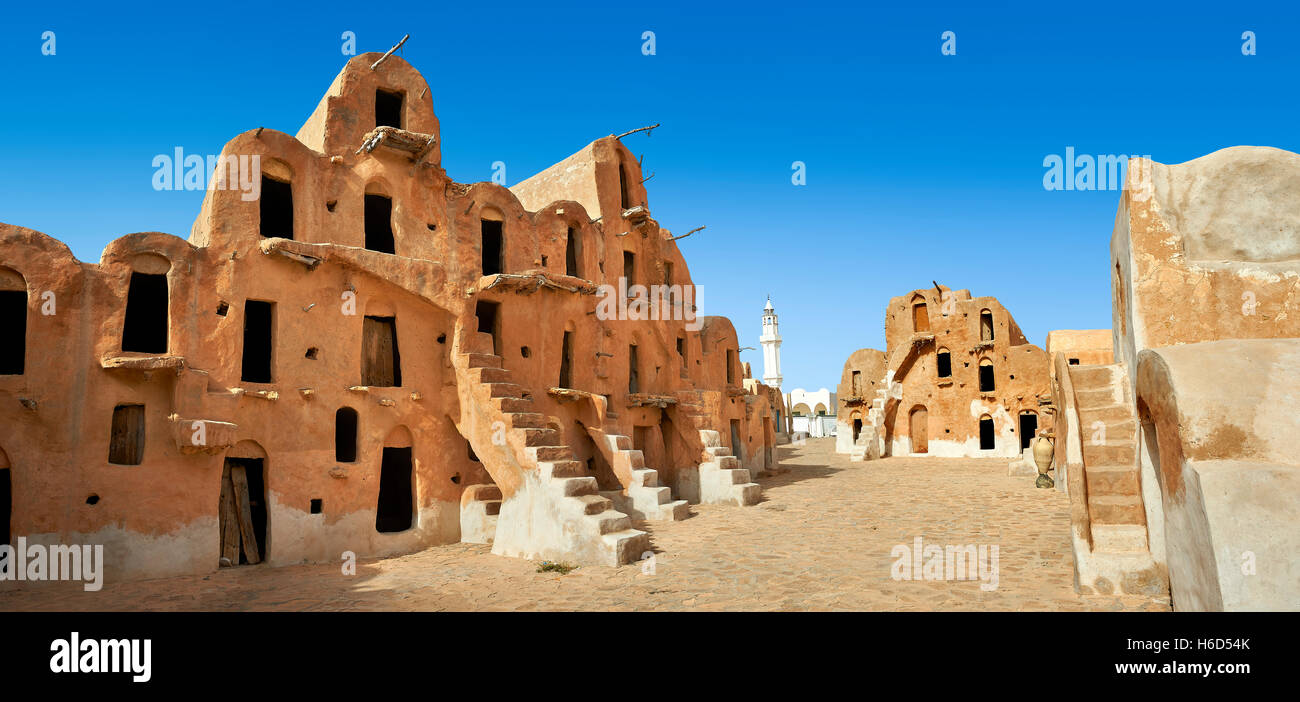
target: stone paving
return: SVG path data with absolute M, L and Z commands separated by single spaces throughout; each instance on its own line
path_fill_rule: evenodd
M 803 445 L 777 448 L 783 471 L 761 479 L 765 500 L 750 508 L 692 505 L 692 517 L 681 522 L 644 524 L 657 551 L 652 562 L 619 567 L 581 567 L 565 575 L 537 572 L 534 561 L 493 556 L 486 545 L 454 544 L 404 556 L 358 561 L 355 575 L 343 575 L 339 565 L 225 568 L 213 574 L 105 585 L 99 593 L 87 593 L 71 582 L 0 593 L 0 611 L 57 610 L 261 611 L 266 610 L 416 610 L 421 611 L 660 610 L 736 611 L 939 610 L 1049 611 L 1060 610 L 1169 610 L 1168 597 L 1079 596 L 1072 590 L 1072 558 L 1068 535 L 1068 500 L 1061 492 L 1034 488 L 1033 478 L 1006 476 L 1007 459 L 893 458 L 855 464 L 833 452 L 833 439 L 813 439 Z M 891 577 L 895 545 L 911 549 L 917 536 L 927 545 L 998 546 L 997 588 L 986 592 L 978 580 L 897 580 Z

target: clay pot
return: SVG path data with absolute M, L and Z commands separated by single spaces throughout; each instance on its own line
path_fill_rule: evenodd
M 1051 441 L 1045 437 L 1039 435 L 1034 441 L 1032 447 L 1033 455 L 1038 471 L 1040 475 L 1045 475 L 1050 469 L 1054 454 L 1054 447 Z

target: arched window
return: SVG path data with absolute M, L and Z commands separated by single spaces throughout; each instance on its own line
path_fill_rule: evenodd
M 367 193 L 364 197 L 364 245 L 365 249 L 391 254 L 395 254 L 395 240 L 392 222 L 392 199 L 385 195 L 380 193 Z
M 994 367 L 990 359 L 985 358 L 980 361 L 979 370 L 979 390 L 982 392 L 992 392 L 995 390 Z
M 566 275 L 581 278 L 581 242 L 579 238 L 579 230 L 571 225 L 567 230 L 566 249 Z
M 155 274 L 132 272 L 129 283 L 122 338 L 122 350 L 128 352 L 156 353 L 160 354 L 168 352 L 168 286 L 166 274 Z
M 996 446 L 995 437 L 994 422 L 988 414 L 981 416 L 979 423 L 980 450 L 993 450 Z
M 981 341 L 992 341 L 994 337 L 993 316 L 991 310 L 985 309 L 980 312 L 980 325 Z
M 937 377 L 942 378 L 949 378 L 952 376 L 951 355 L 948 349 L 942 348 L 936 353 L 936 363 Z

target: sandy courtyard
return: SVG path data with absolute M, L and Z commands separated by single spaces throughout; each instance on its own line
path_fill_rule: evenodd
M 692 505 L 693 517 L 681 522 L 637 525 L 651 533 L 656 553 L 653 564 L 580 568 L 566 575 L 536 572 L 535 562 L 493 556 L 487 546 L 460 544 L 437 547 L 413 555 L 358 561 L 355 575 L 343 575 L 339 565 L 227 568 L 213 574 L 105 585 L 100 592 L 83 592 L 79 583 L 61 583 L 0 593 L 0 610 L 314 610 L 520 610 L 986 610 L 1009 611 L 1094 610 L 1169 610 L 1168 597 L 1079 597 L 1072 589 L 1072 559 L 1068 535 L 1068 499 L 1058 491 L 1034 489 L 1032 478 L 1008 478 L 1005 459 L 890 459 L 855 464 L 833 452 L 833 438 L 776 450 L 786 472 L 760 479 L 765 499 L 753 508 Z M 919 535 L 926 545 L 998 546 L 997 590 L 982 591 L 979 581 L 893 580 L 894 546 L 911 547 Z

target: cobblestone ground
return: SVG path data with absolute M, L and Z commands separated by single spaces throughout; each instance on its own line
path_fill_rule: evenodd
M 1007 460 L 893 458 L 856 464 L 833 452 L 833 439 L 776 449 L 785 472 L 761 479 L 765 500 L 752 508 L 692 505 L 693 516 L 681 522 L 638 525 L 651 533 L 656 553 L 652 575 L 640 565 L 579 568 L 566 575 L 538 573 L 534 562 L 491 555 L 487 546 L 454 544 L 399 557 L 359 561 L 355 575 L 345 576 L 338 565 L 227 568 L 210 575 L 110 584 L 92 594 L 71 583 L 0 593 L 0 610 L 879 610 L 987 610 L 1010 611 L 1075 610 L 1169 610 L 1168 598 L 1078 596 L 1073 590 L 1067 498 L 1058 491 L 1035 489 L 1032 478 L 1006 476 Z M 918 536 L 928 545 L 998 545 L 998 588 L 982 591 L 979 581 L 893 580 L 894 545 L 911 547 Z

